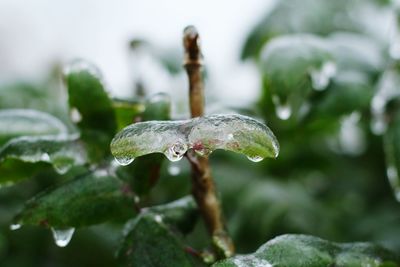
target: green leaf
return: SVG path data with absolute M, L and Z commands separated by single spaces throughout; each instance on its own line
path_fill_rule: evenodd
M 106 88 L 99 70 L 91 64 L 81 60 L 78 60 L 67 66 L 64 76 L 65 82 L 68 90 L 69 98 L 69 103 L 73 117 L 76 117 L 75 120 L 81 131 L 81 138 L 88 146 L 91 158 L 99 159 L 105 155 L 108 151 L 108 145 L 116 131 L 117 125 L 115 113 L 113 109 L 111 100 L 106 92 Z
M 0 145 L 15 137 L 24 136 L 56 135 L 63 134 L 67 134 L 67 129 L 65 125 L 59 120 L 51 115 L 40 111 L 27 109 L 8 109 L 4 110 L 0 110 Z
M 104 170 L 98 170 L 60 185 L 56 188 L 46 191 L 28 201 L 24 209 L 15 218 L 15 223 L 23 225 L 42 225 L 60 229 L 64 229 L 70 227 L 82 227 L 102 223 L 109 220 L 124 219 L 134 216 L 136 213 L 134 207 L 134 195 L 130 190 L 128 186 Z
M 157 206 L 153 206 L 147 209 L 146 212 L 150 212 L 156 214 L 161 214 L 164 222 L 177 228 L 181 232 L 185 234 L 190 233 L 195 225 L 198 215 L 197 206 L 192 196 L 187 196 L 170 203 Z
M 338 66 L 338 72 L 348 73 L 349 71 L 375 75 L 381 71 L 384 66 L 385 60 L 382 47 L 377 41 L 370 37 L 360 34 L 341 32 L 337 32 L 330 35 L 326 40 L 330 43 L 332 47 L 331 51 L 335 58 Z
M 158 154 L 149 154 L 139 158 L 130 165 L 128 166 L 122 166 L 117 169 L 117 175 L 122 179 L 130 184 L 133 189 L 134 187 L 136 193 L 141 196 L 148 194 L 151 189 L 157 182 L 159 178 L 161 166 L 164 159 L 162 155 Z
M 311 102 L 311 110 L 309 116 L 321 123 L 328 122 L 330 119 L 337 123 L 339 118 L 344 115 L 349 114 L 355 111 L 365 112 L 369 111 L 373 93 L 373 88 L 365 77 L 359 73 L 340 74 L 337 78 L 335 78 L 330 89 L 325 94 L 318 98 L 313 99 Z
M 171 100 L 168 94 L 163 93 L 159 93 L 150 97 L 145 103 L 145 109 L 143 113 L 141 115 L 141 121 L 158 120 L 170 120 L 171 118 Z
M 1 172 L 0 181 L 0 187 L 10 186 L 16 183 L 21 180 L 29 178 L 35 175 L 49 167 L 47 163 L 40 162 L 36 163 L 26 162 L 14 159 L 9 159 L 0 163 L 0 174 Z
M 83 165 L 86 161 L 86 157 L 85 152 L 78 141 L 78 136 L 54 136 L 32 137 L 21 137 L 12 139 L 1 148 L 0 153 L 0 161 L 3 161 L 9 158 L 18 159 L 25 162 L 29 162 L 33 163 L 38 162 L 44 162 L 51 163 L 57 171 L 61 174 L 65 173 L 69 168 L 75 165 Z
M 316 237 L 301 235 L 283 235 L 271 240 L 262 246 L 254 254 L 237 256 L 226 260 L 215 263 L 212 267 L 242 267 L 240 266 L 269 267 L 273 266 L 280 267 L 311 267 L 332 266 L 351 267 L 349 266 L 396 267 L 399 259 L 391 252 L 379 246 L 367 243 L 355 243 L 343 244 L 331 242 Z
M 161 166 L 164 159 L 161 154 L 150 154 L 139 158 L 135 162 L 129 166 L 120 167 L 117 172 L 120 177 L 129 182 L 133 189 L 135 187 L 135 192 L 140 195 L 144 195 L 148 193 L 152 187 L 156 184 L 159 178 Z M 145 107 L 142 113 L 136 115 L 136 119 L 141 121 L 154 120 L 170 120 L 170 114 L 171 104 L 169 96 L 163 93 L 161 93 L 153 96 L 148 99 L 143 106 Z
M 111 152 L 120 164 L 125 165 L 130 163 L 137 157 L 153 153 L 164 153 L 170 161 L 175 161 L 180 160 L 189 148 L 193 149 L 198 155 L 205 156 L 217 149 L 223 149 L 243 154 L 253 161 L 259 161 L 266 157 L 277 157 L 279 150 L 279 146 L 277 141 L 271 130 L 268 127 L 256 120 L 242 115 L 214 115 L 183 121 L 152 121 L 133 124 L 124 129 L 116 135 L 111 144 Z
M 398 201 L 400 201 L 400 140 L 400 113 L 395 114 L 393 119 L 388 126 L 388 128 L 384 136 L 384 144 L 386 160 L 387 175 L 395 196 Z
M 135 117 L 136 118 L 142 114 L 145 109 L 145 104 L 140 102 L 117 99 L 113 99 L 112 103 L 114 111 L 115 111 L 117 124 L 118 125 L 117 129 L 120 130 L 127 126 L 135 121 Z
M 343 31 L 363 33 L 367 32 L 369 33 L 374 31 L 369 23 L 370 17 L 374 17 L 376 20 L 383 19 L 387 16 L 387 10 L 382 8 L 378 8 L 370 1 L 358 1 L 338 0 L 334 1 L 326 0 L 281 0 L 276 3 L 256 26 L 247 38 L 243 48 L 241 57 L 244 59 L 257 56 L 261 50 L 264 44 L 274 37 L 285 34 L 302 33 L 311 33 L 324 36 L 337 31 Z M 384 30 L 384 25 L 379 25 L 378 30 Z M 365 9 L 370 12 L 366 16 Z
M 271 93 L 272 100 L 275 105 L 277 116 L 282 119 L 288 119 L 293 114 L 298 114 L 303 105 L 305 105 L 313 90 L 320 91 L 326 89 L 336 72 L 336 65 L 328 44 L 323 39 L 310 35 L 294 35 L 275 38 L 266 46 L 262 56 L 262 69 L 268 89 Z
M 192 261 L 189 256 L 184 250 L 184 246 L 177 234 L 175 233 L 165 224 L 161 215 L 152 213 L 143 213 L 135 219 L 129 222 L 128 223 L 125 230 L 124 239 L 118 252 L 118 257 L 123 266 L 138 266 L 161 267 L 168 265 L 169 266 L 178 266 L 183 267 L 188 266 L 193 266 Z

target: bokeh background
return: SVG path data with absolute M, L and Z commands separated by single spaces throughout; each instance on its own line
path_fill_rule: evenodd
M 207 113 L 239 112 L 265 121 L 274 132 L 281 145 L 281 153 L 278 159 L 253 163 L 242 156 L 220 151 L 213 153 L 211 159 L 213 171 L 220 193 L 229 229 L 240 253 L 249 253 L 271 238 L 284 233 L 300 233 L 314 235 L 337 242 L 373 241 L 400 253 L 400 208 L 386 175 L 385 154 L 382 135 L 374 133 L 371 124 L 374 114 L 370 107 L 373 98 L 385 82 L 391 84 L 396 96 L 400 83 L 398 67 L 400 40 L 398 33 L 398 4 L 394 1 L 364 0 L 349 0 L 215 1 L 100 1 L 0 0 L 0 108 L 33 108 L 47 111 L 68 122 L 68 113 L 60 92 L 64 90 L 60 77 L 61 66 L 75 58 L 84 58 L 96 64 L 101 70 L 108 85 L 110 94 L 119 98 L 135 96 L 139 92 L 149 96 L 160 91 L 171 95 L 173 102 L 173 115 L 175 119 L 188 117 L 186 76 L 181 68 L 182 56 L 181 40 L 183 27 L 194 24 L 200 32 L 205 60 Z M 10 187 L 0 188 L 0 266 L 115 266 L 114 253 L 119 241 L 122 224 L 110 223 L 77 230 L 70 244 L 64 248 L 55 247 L 50 230 L 38 227 L 23 227 L 15 232 L 8 229 L 12 218 L 23 206 L 25 201 L 43 189 L 60 182 L 63 178 L 42 174 Z M 334 34 L 348 34 L 336 52 L 346 51 L 337 66 L 337 80 L 333 79 L 328 87 L 328 93 L 315 93 L 309 101 L 313 107 L 305 118 L 296 115 L 287 120 L 279 119 L 265 76 L 261 49 L 277 36 L 309 32 L 334 44 Z M 160 180 L 145 201 L 150 205 L 172 201 L 190 192 L 190 169 L 186 161 L 175 163 L 164 162 Z M 208 245 L 203 224 L 199 222 L 194 233 L 187 237 L 187 242 L 197 249 Z M 343 85 L 340 79 L 350 73 L 351 83 Z M 335 97 L 335 90 L 344 93 Z M 395 78 L 387 75 L 390 70 Z

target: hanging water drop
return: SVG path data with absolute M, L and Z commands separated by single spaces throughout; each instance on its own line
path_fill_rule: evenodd
M 275 111 L 278 118 L 282 120 L 286 120 L 290 118 L 292 113 L 291 107 L 290 107 L 288 103 L 282 104 L 282 102 L 277 95 L 273 95 L 272 98 L 272 100 L 275 106 Z
M 260 156 L 247 156 L 247 158 L 251 161 L 255 162 L 259 162 L 263 160 L 264 158 Z
M 128 165 L 134 161 L 134 158 L 133 157 L 129 157 L 125 156 L 126 157 L 115 157 L 115 160 L 119 165 L 124 166 Z
M 72 121 L 72 122 L 77 123 L 78 123 L 82 120 L 82 116 L 78 110 L 77 108 L 73 107 L 72 107 L 70 111 L 70 117 Z
M 48 153 L 44 153 L 40 156 L 40 160 L 44 162 L 50 162 L 50 157 Z
M 185 143 L 178 141 L 167 149 L 164 153 L 167 158 L 171 161 L 173 162 L 181 160 L 186 152 L 188 147 L 187 146 Z
M 400 201 L 400 182 L 397 170 L 393 165 L 389 165 L 387 168 L 386 173 L 390 184 L 397 200 Z
M 276 113 L 279 119 L 284 120 L 286 120 L 290 118 L 292 113 L 291 109 L 289 105 L 279 105 L 281 106 L 276 106 Z
M 384 134 L 387 128 L 387 124 L 383 118 L 377 116 L 377 117 L 372 118 L 370 125 L 371 130 L 373 134 L 378 135 L 380 135 Z
M 59 229 L 57 229 L 51 228 L 54 240 L 57 246 L 62 247 L 63 247 L 67 246 L 70 241 L 71 240 L 75 230 L 75 228 Z
M 10 226 L 10 230 L 14 230 L 12 231 L 17 230 L 21 228 L 21 224 L 17 224 L 19 223 L 15 224 L 11 224 Z
M 72 166 L 71 164 L 61 163 L 54 162 L 53 165 L 54 169 L 58 172 L 57 173 L 61 174 L 65 174 Z
M 326 89 L 329 84 L 331 79 L 336 75 L 336 65 L 334 62 L 328 61 L 323 64 L 320 69 L 315 69 L 311 70 L 310 74 L 313 88 L 316 90 L 321 91 L 325 89 Z
M 378 135 L 382 135 L 386 131 L 387 127 L 386 108 L 388 102 L 394 99 L 398 99 L 400 96 L 400 92 L 398 89 L 398 85 L 400 81 L 400 77 L 397 72 L 397 70 L 386 70 L 383 74 L 378 83 L 377 87 L 378 89 L 372 100 L 371 105 L 371 111 L 372 117 L 371 130 L 374 134 Z
M 358 112 L 354 112 L 349 115 L 342 118 L 340 122 L 339 139 L 339 148 L 342 153 L 350 155 L 360 155 L 365 151 L 366 147 L 366 138 L 364 133 L 360 125 L 361 114 Z
M 157 214 L 154 216 L 155 221 L 159 223 L 162 223 L 163 221 L 162 216 Z
M 169 164 L 168 168 L 168 172 L 171 176 L 175 176 L 179 175 L 181 171 L 179 166 L 171 164 Z

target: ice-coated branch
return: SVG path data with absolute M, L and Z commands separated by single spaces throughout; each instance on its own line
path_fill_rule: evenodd
M 192 169 L 192 193 L 198 205 L 203 217 L 208 230 L 212 237 L 212 241 L 217 257 L 222 258 L 231 257 L 234 253 L 234 245 L 226 230 L 223 215 L 220 204 L 216 194 L 216 190 L 209 165 L 208 158 L 195 155 L 189 151 L 188 158 L 191 163 Z M 192 26 L 187 26 L 184 31 L 183 41 L 184 51 L 184 66 L 188 75 L 189 85 L 189 94 L 191 114 L 192 118 L 199 117 L 204 115 L 204 87 L 202 69 L 203 61 L 200 44 L 200 38 L 196 28 Z

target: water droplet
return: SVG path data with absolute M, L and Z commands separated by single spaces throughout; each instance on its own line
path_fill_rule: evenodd
M 125 156 L 126 157 L 115 157 L 115 160 L 119 165 L 124 166 L 128 165 L 134 161 L 134 158 Z
M 168 167 L 168 172 L 171 176 L 175 176 L 179 175 L 181 171 L 179 166 L 171 164 Z
M 178 141 L 167 149 L 164 154 L 169 160 L 173 162 L 181 160 L 183 156 L 186 152 L 188 148 L 186 144 Z
M 263 160 L 264 158 L 260 156 L 247 156 L 247 158 L 251 161 L 255 162 L 259 162 Z
M 282 120 L 286 120 L 290 118 L 292 111 L 291 113 L 291 109 L 289 105 L 281 105 L 276 107 L 276 113 L 279 119 L 280 118 Z
M 44 162 L 50 162 L 50 157 L 48 153 L 44 153 L 40 156 L 40 160 Z
M 55 162 L 53 164 L 54 169 L 58 172 L 57 173 L 61 174 L 65 174 L 72 166 L 71 164 L 68 164 Z
M 386 170 L 387 176 L 394 193 L 397 200 L 400 201 L 400 182 L 397 170 L 393 165 L 389 165 Z
M 370 127 L 372 132 L 377 135 L 381 135 L 385 132 L 387 128 L 386 113 L 386 106 L 389 101 L 400 97 L 400 93 L 398 89 L 398 85 L 400 81 L 400 77 L 396 70 L 389 70 L 384 72 L 378 83 L 377 87 L 378 89 L 372 100 L 371 104 L 371 108 L 372 120 Z
M 159 223 L 162 223 L 163 221 L 162 217 L 160 216 L 162 215 L 158 215 L 158 214 L 154 216 L 155 221 Z
M 329 61 L 323 64 L 320 69 L 317 69 L 311 70 L 310 74 L 313 88 L 316 90 L 321 91 L 325 89 L 326 89 L 329 84 L 331 79 L 335 76 L 337 70 L 335 62 Z
M 19 223 L 15 224 L 11 224 L 10 226 L 10 230 L 17 230 L 21 228 L 21 224 L 17 224 Z
M 342 118 L 340 124 L 339 136 L 339 140 L 340 152 L 351 155 L 359 155 L 365 151 L 366 147 L 366 138 L 364 133 L 360 125 L 361 114 L 358 112 L 354 112 L 349 115 Z
M 387 124 L 384 120 L 383 118 L 377 116 L 377 117 L 372 118 L 370 126 L 372 133 L 376 135 L 381 135 L 385 133 L 387 128 Z
M 284 104 L 282 104 L 282 102 L 277 95 L 273 95 L 272 98 L 274 104 L 277 117 L 282 120 L 286 120 L 290 118 L 292 113 L 291 107 L 290 107 L 288 103 Z
M 82 120 L 82 116 L 80 112 L 79 112 L 77 108 L 73 107 L 72 109 L 71 107 L 70 113 L 70 117 L 72 121 L 72 122 L 77 123 L 78 123 Z
M 58 229 L 51 228 L 54 240 L 57 246 L 62 247 L 63 247 L 67 246 L 71 239 L 74 233 L 75 229 L 76 228 Z

